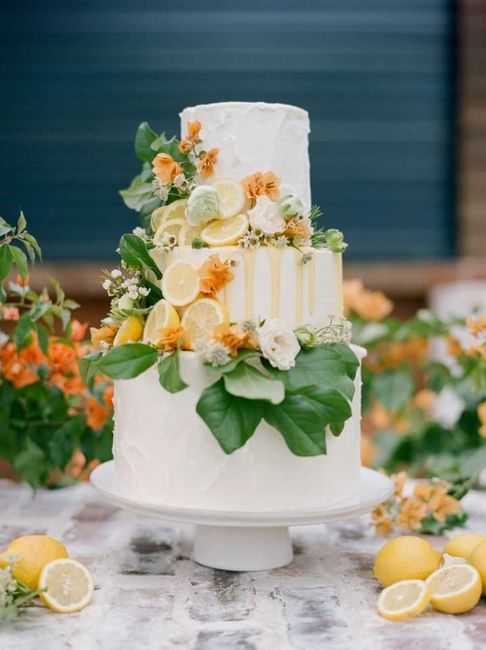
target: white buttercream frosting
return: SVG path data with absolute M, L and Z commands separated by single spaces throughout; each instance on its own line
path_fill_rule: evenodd
M 311 207 L 310 174 L 308 151 L 308 135 L 310 130 L 308 113 L 303 109 L 293 106 L 275 103 L 253 102 L 222 102 L 185 108 L 180 115 L 181 119 L 181 137 L 187 133 L 187 123 L 198 120 L 202 125 L 201 136 L 203 149 L 218 148 L 219 154 L 214 177 L 230 177 L 239 180 L 248 175 L 257 172 L 273 171 L 280 179 L 283 193 L 294 192 L 302 199 L 307 210 Z
M 325 506 L 356 497 L 358 488 L 360 461 L 360 373 L 355 380 L 355 394 L 352 404 L 352 414 L 339 438 L 327 433 L 327 454 L 303 458 L 290 453 L 281 434 L 263 421 L 246 444 L 231 454 L 226 454 L 195 410 L 201 392 L 212 381 L 193 352 L 181 353 L 181 375 L 189 388 L 172 395 L 160 386 L 156 369 L 152 368 L 135 379 L 115 381 L 115 435 L 114 440 L 115 488 L 124 496 L 145 502 L 181 506 L 221 509 L 264 510 Z M 365 350 L 354 348 L 359 357 Z

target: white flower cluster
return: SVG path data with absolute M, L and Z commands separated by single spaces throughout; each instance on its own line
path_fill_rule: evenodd
M 114 269 L 107 273 L 102 285 L 112 299 L 111 308 L 112 314 L 117 317 L 126 316 L 132 309 L 136 307 L 139 300 L 149 295 L 150 289 L 141 285 L 142 275 L 139 273 L 129 277 L 125 277 L 120 269 Z
M 169 192 L 170 188 L 170 185 L 164 183 L 156 176 L 152 182 L 152 187 L 155 195 L 164 203 L 165 203 L 168 197 Z
M 168 253 L 172 251 L 174 247 L 178 246 L 178 239 L 175 235 L 171 235 L 169 232 L 164 232 L 161 238 L 157 240 L 156 248 Z
M 230 361 L 231 357 L 228 350 L 225 345 L 211 338 L 210 340 L 197 342 L 195 350 L 199 358 L 203 363 L 207 363 L 214 367 L 224 366 Z
M 16 558 L 6 558 L 9 563 L 6 567 L 0 569 L 0 609 L 8 607 L 13 604 L 15 593 L 17 589 L 17 584 L 12 575 L 12 568 L 11 564 Z

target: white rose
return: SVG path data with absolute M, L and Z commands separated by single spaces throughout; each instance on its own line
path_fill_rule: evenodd
M 255 230 L 260 230 L 266 235 L 273 235 L 276 233 L 284 231 L 286 227 L 285 221 L 279 212 L 278 206 L 266 196 L 263 195 L 258 197 L 255 206 L 248 211 L 251 227 Z
M 288 370 L 295 365 L 295 359 L 300 350 L 300 347 L 295 333 L 289 328 L 284 325 L 277 319 L 273 319 L 265 322 L 263 326 L 257 329 L 258 340 L 263 356 L 269 361 L 272 366 L 281 370 Z

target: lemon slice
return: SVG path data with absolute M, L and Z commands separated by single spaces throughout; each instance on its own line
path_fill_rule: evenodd
M 198 268 L 194 263 L 184 260 L 174 261 L 165 271 L 162 280 L 162 292 L 165 298 L 173 305 L 178 307 L 187 305 L 195 300 L 198 296 L 200 292 L 200 280 Z
M 164 205 L 154 210 L 151 215 L 151 226 L 154 234 L 160 226 L 164 220 L 164 216 L 167 206 Z
M 421 580 L 405 580 L 393 584 L 385 588 L 378 597 L 377 608 L 380 615 L 389 620 L 396 621 L 401 621 L 416 616 L 424 611 L 430 602 L 430 593 L 427 584 Z
M 162 243 L 165 235 L 172 235 L 179 239 L 179 234 L 181 230 L 188 222 L 183 218 L 178 217 L 178 218 L 165 219 L 161 224 L 157 230 L 154 236 L 154 244 L 157 245 Z
M 244 214 L 238 214 L 237 216 L 223 220 L 217 220 L 213 221 L 202 230 L 201 237 L 204 242 L 211 246 L 226 246 L 234 244 L 244 235 L 248 228 L 248 217 Z
M 156 346 L 160 336 L 160 329 L 168 327 L 173 328 L 177 328 L 180 323 L 179 315 L 173 306 L 167 301 L 167 300 L 163 299 L 155 304 L 150 312 L 145 324 L 143 336 L 144 342 L 150 343 Z
M 215 180 L 212 185 L 217 191 L 220 201 L 220 210 L 221 218 L 225 219 L 233 217 L 237 215 L 245 209 L 246 203 L 246 196 L 241 182 L 231 178 L 223 177 Z
M 472 566 L 468 564 L 454 564 L 442 568 L 436 571 L 425 580 L 430 592 L 432 605 L 436 610 L 452 614 L 457 614 L 464 613 L 473 609 L 480 599 L 482 590 L 482 582 L 478 571 Z
M 91 575 L 81 563 L 71 559 L 57 559 L 45 565 L 40 575 L 38 587 L 41 591 L 40 597 L 46 606 L 60 613 L 68 613 L 80 610 L 88 605 L 93 595 L 94 587 Z
M 142 319 L 137 316 L 132 315 L 125 319 L 122 323 L 114 339 L 113 345 L 116 346 L 131 342 L 137 342 L 142 336 L 144 327 Z
M 186 223 L 179 232 L 178 239 L 178 246 L 191 246 L 194 239 L 201 237 L 201 233 L 203 226 L 200 225 L 194 226 L 188 223 Z
M 188 333 L 190 341 L 193 347 L 199 341 L 208 340 L 211 336 L 215 327 L 220 324 L 229 323 L 228 314 L 226 306 L 217 300 L 208 298 L 201 298 L 192 303 L 184 312 L 181 323 Z

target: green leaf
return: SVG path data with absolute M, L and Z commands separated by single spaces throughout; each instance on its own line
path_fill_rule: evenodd
M 159 152 L 159 147 L 167 142 L 166 138 L 165 133 L 163 133 L 155 139 L 151 144 L 151 149 L 152 147 L 153 152 Z
M 179 147 L 179 141 L 174 137 L 169 140 L 164 142 L 160 142 L 157 146 L 157 154 L 161 153 L 165 153 L 171 156 L 175 160 L 179 162 L 186 162 L 188 159 L 187 155 L 180 152 Z
M 17 231 L 18 233 L 22 233 L 25 229 L 27 224 L 26 219 L 22 210 L 21 209 L 17 224 Z
M 253 367 L 245 363 L 240 363 L 230 372 L 223 374 L 225 389 L 234 396 L 241 397 L 251 400 L 263 400 L 271 402 L 273 404 L 279 404 L 284 400 L 285 394 L 285 388 L 283 382 L 277 379 L 266 377 Z
M 238 351 L 238 355 L 236 357 L 232 357 L 230 361 L 226 365 L 217 367 L 213 367 L 208 364 L 205 366 L 205 370 L 210 374 L 215 377 L 219 377 L 223 374 L 233 371 L 235 367 L 244 361 L 248 361 L 252 358 L 259 360 L 259 352 L 254 350 L 247 350 L 243 349 Z
M 35 252 L 39 259 L 42 259 L 42 252 L 40 247 L 35 237 L 29 233 L 25 232 L 23 235 L 24 244 L 27 243 L 33 248 Z
M 295 454 L 301 456 L 312 456 L 326 453 L 325 426 L 332 425 L 336 431 L 351 415 L 351 408 L 349 403 L 342 393 L 333 388 L 325 389 L 314 385 L 301 388 L 298 392 L 287 393 L 284 401 L 276 407 L 269 405 L 265 406 L 264 419 L 282 434 L 290 450 Z
M 21 478 L 34 487 L 38 486 L 41 484 L 46 472 L 46 456 L 42 449 L 34 442 L 29 438 L 27 438 L 23 449 L 19 451 L 13 462 L 14 468 Z
M 4 219 L 0 217 L 0 237 L 5 235 L 8 233 L 13 231 L 13 227 L 8 224 Z
M 155 364 L 158 356 L 158 352 L 154 347 L 139 343 L 128 343 L 110 349 L 97 361 L 97 370 L 112 378 L 117 379 L 127 379 L 136 377 Z
M 180 375 L 179 362 L 179 356 L 177 352 L 175 352 L 164 357 L 160 360 L 158 365 L 159 381 L 164 389 L 171 393 L 176 393 L 186 388 L 187 384 L 182 379 Z
M 94 377 L 98 371 L 97 362 L 102 356 L 102 351 L 95 351 L 84 356 L 79 359 L 79 364 L 80 374 L 83 381 L 86 385 L 91 386 L 93 381 Z
M 161 199 L 157 197 L 153 197 L 145 202 L 142 206 L 139 212 L 139 219 L 142 227 L 146 229 L 151 227 L 151 216 L 153 211 L 162 205 Z
M 152 150 L 151 145 L 157 138 L 157 134 L 152 130 L 147 122 L 143 122 L 138 127 L 135 139 L 135 153 L 138 158 L 144 161 L 151 162 L 153 159 L 155 154 L 153 148 Z
M 16 326 L 14 333 L 14 339 L 17 349 L 20 350 L 28 343 L 29 337 L 34 327 L 34 324 L 29 314 L 25 312 L 20 318 Z
M 152 184 L 148 182 L 143 182 L 140 175 L 135 177 L 128 188 L 119 192 L 127 207 L 134 210 L 139 211 L 146 202 L 154 196 Z
M 48 344 L 49 342 L 48 333 L 45 327 L 41 324 L 37 322 L 36 327 L 38 338 L 39 346 L 43 353 L 47 355 L 48 349 Z
M 6 244 L 2 244 L 0 247 L 0 282 L 2 282 L 9 274 L 12 268 L 13 261 L 13 257 L 11 253 L 11 248 Z
M 119 245 L 120 255 L 129 267 L 142 270 L 147 268 L 153 271 L 157 279 L 161 279 L 162 274 L 156 263 L 149 254 L 146 244 L 141 238 L 133 234 L 126 234 L 121 237 Z
M 373 379 L 372 388 L 379 402 L 387 409 L 391 411 L 396 411 L 402 408 L 408 401 L 412 397 L 414 389 L 414 382 L 410 368 L 406 367 L 402 367 L 398 369 L 387 371 L 377 374 Z
M 269 371 L 277 378 L 283 381 L 287 389 L 291 391 L 298 390 L 302 387 L 312 385 L 333 387 L 342 392 L 348 399 L 352 399 L 354 392 L 354 383 L 350 375 L 355 373 L 358 362 L 354 354 L 350 351 L 354 358 L 355 364 L 351 362 L 350 357 L 345 358 L 345 353 L 339 348 L 334 348 L 329 345 L 325 345 L 306 350 L 302 349 L 296 358 L 296 365 L 288 371 L 281 371 L 267 366 Z
M 13 245 L 10 250 L 15 264 L 16 264 L 19 273 L 22 279 L 25 280 L 28 274 L 28 264 L 27 257 L 23 251 L 19 248 Z
M 224 380 L 220 378 L 218 382 L 204 389 L 196 406 L 196 411 L 204 421 L 226 453 L 231 453 L 245 444 L 255 431 L 261 419 L 263 412 L 263 402 L 248 400 L 230 394 L 225 390 Z

